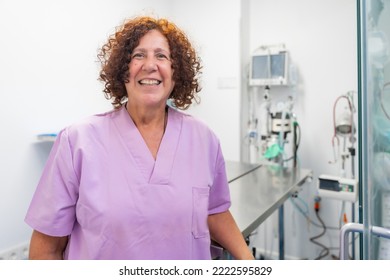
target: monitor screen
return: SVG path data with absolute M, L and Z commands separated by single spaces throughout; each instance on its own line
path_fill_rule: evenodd
M 252 55 L 251 61 L 250 80 L 251 85 L 287 85 L 287 52 L 283 51 L 275 54 L 256 54 Z

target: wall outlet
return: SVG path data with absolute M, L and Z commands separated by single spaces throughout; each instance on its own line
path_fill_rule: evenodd
M 0 252 L 0 260 L 26 260 L 28 259 L 29 251 L 29 242 L 26 242 L 10 248 Z

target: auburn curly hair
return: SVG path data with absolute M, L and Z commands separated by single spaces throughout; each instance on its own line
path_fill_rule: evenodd
M 100 73 L 99 78 L 104 84 L 104 89 L 105 97 L 110 100 L 114 108 L 118 108 L 127 97 L 125 83 L 128 82 L 129 72 L 129 64 L 131 60 L 131 55 L 133 51 L 138 45 L 141 38 L 151 30 L 158 30 L 167 38 L 170 49 L 173 73 L 173 79 L 175 83 L 174 88 L 169 97 L 177 108 L 182 109 L 186 109 L 191 105 L 193 101 L 199 102 L 197 94 L 201 89 L 199 82 L 200 71 L 202 67 L 200 59 L 184 32 L 171 22 L 162 18 L 158 19 L 145 16 L 128 19 L 122 26 L 118 27 L 115 33 L 109 37 L 108 42 L 103 45 L 98 54 L 99 59 L 102 67 Z

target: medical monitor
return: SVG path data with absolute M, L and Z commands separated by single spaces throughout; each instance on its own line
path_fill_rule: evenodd
M 250 68 L 249 83 L 251 86 L 282 85 L 288 85 L 288 52 L 283 48 L 275 48 L 261 47 L 251 55 Z

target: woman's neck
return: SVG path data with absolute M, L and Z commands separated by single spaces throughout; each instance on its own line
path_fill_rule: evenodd
M 165 131 L 166 119 L 167 110 L 166 106 L 162 108 L 150 109 L 151 108 L 146 109 L 141 107 L 132 106 L 128 103 L 126 103 L 126 108 L 130 116 L 137 127 L 148 127 L 152 129 L 155 128 L 163 127 Z
M 156 160 L 158 151 L 164 135 L 168 119 L 168 112 L 167 107 L 162 110 L 148 112 L 143 114 L 138 110 L 133 111 L 126 107 L 129 114 L 146 144 L 154 160 Z

